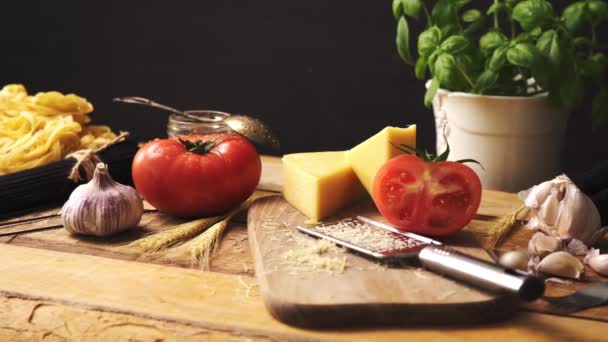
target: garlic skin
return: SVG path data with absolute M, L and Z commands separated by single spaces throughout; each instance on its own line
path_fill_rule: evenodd
M 547 235 L 541 232 L 536 232 L 529 241 L 528 246 L 528 253 L 531 258 L 538 256 L 542 259 L 546 256 L 552 253 L 563 250 L 563 242 L 559 238 L 552 236 Z
M 71 233 L 76 234 L 103 236 L 111 235 L 125 230 L 138 224 L 143 214 L 143 203 L 141 198 L 134 188 L 115 182 L 111 177 L 105 164 L 98 163 L 91 181 L 78 187 L 73 191 L 61 210 L 61 215 L 64 227 Z
M 534 271 L 574 279 L 580 279 L 581 274 L 584 272 L 584 266 L 582 262 L 575 257 L 568 253 L 563 251 L 559 251 L 550 254 L 538 262 L 538 256 L 535 260 L 533 267 Z
M 528 256 L 525 251 L 519 250 L 515 250 L 504 253 L 500 257 L 498 263 L 503 266 L 508 268 L 517 269 L 525 271 L 527 269 L 528 261 Z
M 588 264 L 594 271 L 604 276 L 608 276 L 608 254 L 600 254 L 599 249 L 591 249 L 584 259 L 584 263 Z
M 593 244 L 596 237 L 594 235 L 601 224 L 599 211 L 590 198 L 583 193 L 566 175 L 560 175 L 552 180 L 544 182 L 525 191 L 520 192 L 519 196 L 531 212 L 531 217 L 526 227 L 534 229 L 539 229 L 550 235 L 558 236 L 563 240 L 577 239 L 588 245 Z

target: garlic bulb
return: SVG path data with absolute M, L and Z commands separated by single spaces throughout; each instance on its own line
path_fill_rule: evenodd
M 514 250 L 505 253 L 499 257 L 499 264 L 505 267 L 522 270 L 526 270 L 528 263 L 528 255 L 524 251 L 520 250 Z
M 538 257 L 535 259 L 533 267 L 535 271 L 568 278 L 579 279 L 581 274 L 584 272 L 584 266 L 580 261 L 580 260 L 568 253 L 563 251 L 559 251 L 550 254 L 538 262 Z
M 595 238 L 594 234 L 600 226 L 600 216 L 598 210 L 590 198 L 583 193 L 566 175 L 560 175 L 552 180 L 544 182 L 525 191 L 520 192 L 519 196 L 531 211 L 531 218 L 526 226 L 533 229 L 539 229 L 551 235 L 559 237 L 563 240 L 577 239 L 588 245 L 592 244 Z
M 584 259 L 584 262 L 590 266 L 596 272 L 605 276 L 608 276 L 608 254 L 600 254 L 599 249 L 591 249 Z
M 111 177 L 105 164 L 98 163 L 91 181 L 76 188 L 71 194 L 61 211 L 64 226 L 70 233 L 101 236 L 107 236 L 125 230 L 138 224 L 143 214 L 143 203 L 139 195 L 134 188 L 117 183 Z
M 551 236 L 545 234 L 541 232 L 537 232 L 537 233 L 533 235 L 528 244 L 528 253 L 531 258 L 537 256 L 541 258 L 541 259 L 550 254 L 559 251 L 563 249 L 563 245 L 562 241 L 558 238 Z

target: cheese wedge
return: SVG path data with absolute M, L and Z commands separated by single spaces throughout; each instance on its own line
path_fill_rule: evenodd
M 350 150 L 346 152 L 346 157 L 356 175 L 367 190 L 371 196 L 374 178 L 377 172 L 385 162 L 394 157 L 403 153 L 391 144 L 399 145 L 403 144 L 416 147 L 416 126 L 412 125 L 406 128 L 387 127 Z
M 365 190 L 356 176 L 345 157 L 344 151 L 301 153 L 285 155 L 282 159 L 284 174 L 284 185 L 283 194 L 287 201 L 309 218 L 315 220 L 320 220 L 334 213 L 364 196 Z

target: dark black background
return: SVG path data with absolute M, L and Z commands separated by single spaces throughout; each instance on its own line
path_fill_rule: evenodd
M 419 124 L 419 145 L 432 148 L 434 137 L 432 112 L 421 104 L 425 85 L 414 78 L 412 69 L 402 63 L 394 49 L 395 22 L 392 16 L 390 0 L 316 0 L 301 1 L 281 0 L 156 1 L 39 1 L 5 2 L 0 17 L 0 81 L 4 84 L 13 82 L 25 84 L 31 92 L 53 90 L 76 93 L 88 98 L 95 106 L 94 122 L 109 124 L 115 129 L 134 131 L 142 141 L 166 134 L 166 112 L 111 102 L 112 97 L 134 95 L 143 96 L 184 109 L 214 109 L 257 116 L 270 124 L 280 136 L 285 152 L 346 149 L 387 125 Z M 593 164 L 606 147 L 606 130 L 592 132 L 588 111 L 583 108 L 572 115 L 564 151 L 565 170 L 579 169 Z M 558 8 L 568 1 L 553 1 Z M 489 1 L 472 1 L 485 6 Z

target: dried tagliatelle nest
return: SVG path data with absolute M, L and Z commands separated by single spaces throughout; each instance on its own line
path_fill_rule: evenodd
M 0 176 L 7 174 L 43 165 L 60 160 L 75 151 L 82 149 L 94 149 L 104 145 L 117 137 L 108 126 L 92 125 L 86 125 L 90 120 L 88 114 L 94 110 L 92 104 L 85 99 L 74 94 L 64 94 L 54 91 L 38 93 L 30 96 L 23 85 L 12 84 L 4 86 L 0 91 Z

